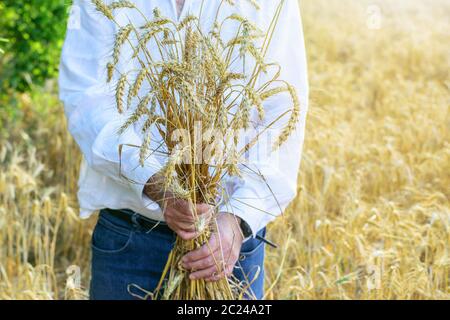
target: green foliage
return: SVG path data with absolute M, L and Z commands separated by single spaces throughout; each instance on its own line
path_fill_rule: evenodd
M 8 42 L 8 40 L 3 38 L 0 38 L 0 43 L 4 42 Z M 4 54 L 4 50 L 0 47 L 0 54 Z
M 43 84 L 46 79 L 56 76 L 60 52 L 66 27 L 66 18 L 68 10 L 68 3 L 62 0 L 1 0 L 0 5 L 0 30 L 1 36 L 9 39 L 9 43 L 1 43 L 6 52 L 2 57 L 0 64 L 0 91 L 8 88 L 26 92 L 30 87 L 30 82 L 39 85 Z

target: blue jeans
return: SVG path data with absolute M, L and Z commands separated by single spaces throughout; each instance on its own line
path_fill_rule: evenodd
M 142 298 L 152 298 L 148 294 L 156 289 L 169 255 L 173 247 L 176 237 L 165 223 L 161 223 L 154 228 L 146 230 L 139 221 L 128 222 L 110 214 L 110 210 L 105 209 L 100 212 L 99 219 L 93 233 L 92 240 L 92 263 L 90 291 L 90 300 L 130 300 Z M 249 298 L 262 299 L 264 292 L 264 243 L 255 239 L 250 239 L 243 244 L 240 258 L 235 267 L 234 276 L 245 285 L 250 281 L 250 287 L 248 293 Z M 264 237 L 266 229 L 262 229 L 258 234 Z

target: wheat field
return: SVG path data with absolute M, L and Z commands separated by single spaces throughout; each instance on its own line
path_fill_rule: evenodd
M 420 1 L 416 0 L 302 0 L 301 5 L 309 59 L 311 102 L 299 184 L 299 194 L 283 217 L 270 226 L 269 239 L 280 245 L 278 250 L 267 248 L 266 285 L 268 299 L 450 299 L 450 116 L 450 55 L 448 49 L 450 22 L 450 3 L 445 0 Z M 0 299 L 86 299 L 89 280 L 90 238 L 95 219 L 83 222 L 77 217 L 76 186 L 80 153 L 67 132 L 62 110 L 54 89 L 49 85 L 18 96 L 23 120 L 17 125 L 3 124 L 9 133 L 0 142 Z

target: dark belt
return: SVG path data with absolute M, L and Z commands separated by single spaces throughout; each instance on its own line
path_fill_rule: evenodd
M 173 233 L 173 231 L 168 227 L 167 223 L 159 221 L 154 220 L 146 217 L 131 210 L 127 209 L 116 210 L 110 209 L 106 209 L 107 213 L 131 225 L 137 225 L 141 228 L 145 230 L 159 229 L 157 230 L 169 233 Z
M 128 209 L 115 210 L 111 209 L 106 209 L 107 213 L 113 216 L 122 220 L 131 225 L 137 225 L 147 231 L 156 229 L 165 233 L 174 234 L 174 232 L 168 227 L 167 223 L 161 221 L 157 221 L 146 217 Z M 270 241 L 256 234 L 256 239 L 260 240 L 276 249 L 278 246 Z

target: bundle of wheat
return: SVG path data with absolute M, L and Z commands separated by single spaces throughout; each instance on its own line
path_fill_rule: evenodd
M 265 116 L 263 102 L 280 93 L 290 94 L 293 105 L 292 110 L 278 116 L 277 120 L 290 113 L 290 118 L 276 139 L 273 150 L 282 145 L 294 130 L 299 118 L 300 108 L 297 94 L 292 86 L 280 79 L 277 71 L 270 81 L 259 86 L 257 80 L 260 74 L 270 68 L 279 68 L 276 63 L 266 63 L 265 58 L 284 0 L 280 2 L 267 31 L 263 32 L 250 21 L 237 13 L 227 16 L 222 22 L 218 19 L 222 5 L 235 5 L 230 0 L 221 1 L 212 28 L 206 32 L 202 30 L 201 15 L 189 15 L 178 22 L 163 16 L 159 10 L 155 9 L 152 17 L 147 17 L 130 1 L 117 1 L 107 5 L 102 0 L 92 0 L 97 10 L 118 26 L 112 57 L 107 66 L 108 81 L 118 78 L 115 93 L 118 113 L 128 112 L 133 104 L 138 105 L 123 125 L 119 133 L 123 133 L 131 126 L 142 124 L 143 143 L 140 147 L 140 162 L 143 167 L 148 156 L 155 153 L 165 154 L 169 160 L 160 174 L 164 177 L 164 189 L 193 204 L 205 203 L 217 206 L 217 200 L 221 198 L 221 182 L 225 175 L 232 176 L 240 175 L 241 156 L 254 146 L 261 135 L 257 135 L 242 147 L 239 143 L 240 132 L 247 130 L 250 126 L 250 115 L 254 108 L 262 121 Z M 187 253 L 205 244 L 214 230 L 214 223 L 207 224 L 194 213 L 199 235 L 195 240 L 187 241 L 178 238 L 174 249 L 170 255 L 159 286 L 155 295 L 164 287 L 163 299 L 231 299 L 240 297 L 243 291 L 229 279 L 213 282 L 189 279 L 189 274 L 181 268 L 180 259 Z M 132 56 L 139 68 L 134 79 L 127 73 L 120 73 L 118 66 L 124 45 L 131 46 Z M 136 10 L 146 23 L 135 26 L 131 20 L 125 27 L 114 18 L 114 11 L 119 9 Z M 236 34 L 227 40 L 221 35 L 226 21 L 237 23 Z M 163 140 L 157 150 L 152 149 L 152 128 L 156 128 Z M 253 61 L 252 72 L 236 72 L 236 65 L 241 63 L 243 71 L 249 58 Z M 201 123 L 202 141 L 197 140 L 197 123 Z M 149 48 L 152 44 L 156 49 L 157 55 Z M 252 0 L 256 11 L 259 6 Z M 277 119 L 264 129 L 274 125 Z M 181 142 L 173 138 L 181 136 Z M 148 88 L 142 95 L 143 88 Z

